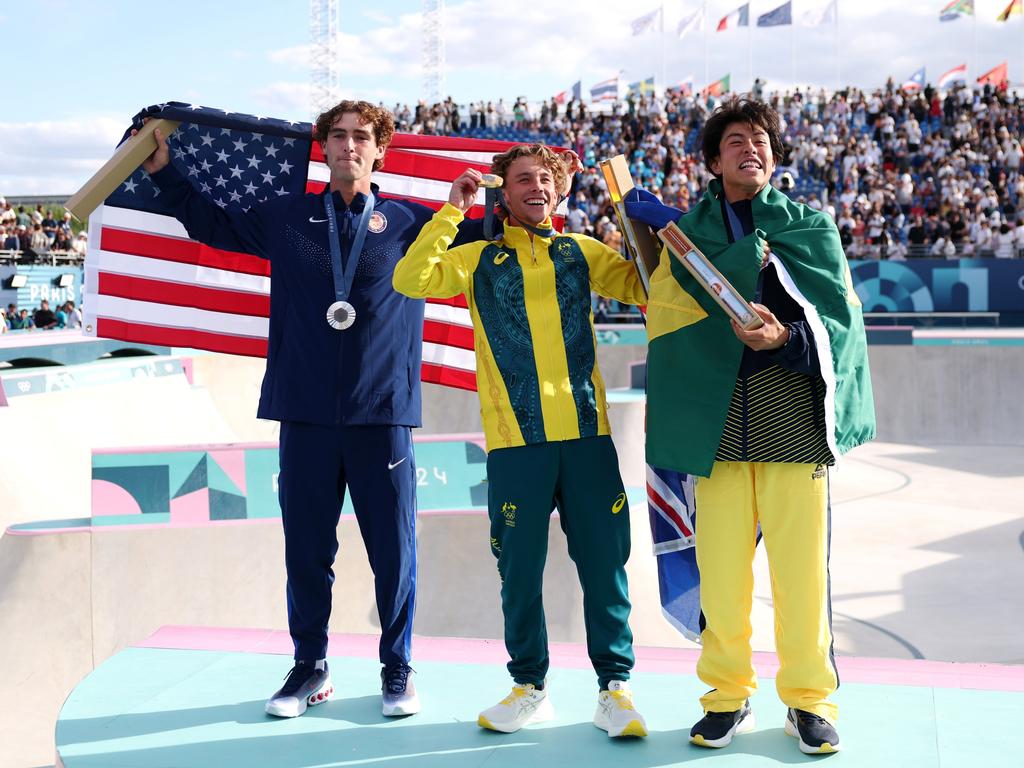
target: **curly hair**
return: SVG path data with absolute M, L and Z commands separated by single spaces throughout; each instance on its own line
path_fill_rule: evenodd
M 505 152 L 495 155 L 492 160 L 491 172 L 501 176 L 504 180 L 511 165 L 514 161 L 522 157 L 535 157 L 551 172 L 556 190 L 565 190 L 568 186 L 568 174 L 566 166 L 559 154 L 543 143 L 536 143 L 529 145 L 524 144 L 515 146 Z
M 322 145 L 326 142 L 330 129 L 336 120 L 345 113 L 354 113 L 358 115 L 361 123 L 369 124 L 372 128 L 376 144 L 380 147 L 386 147 L 390 144 L 395 132 L 394 119 L 388 110 L 365 101 L 343 100 L 332 108 L 322 113 L 317 117 L 313 127 L 313 139 Z M 377 171 L 384 166 L 383 158 L 374 161 L 373 170 Z
M 734 96 L 720 105 L 707 120 L 702 131 L 700 141 L 705 167 L 714 174 L 710 166 L 720 157 L 720 145 L 726 129 L 730 124 L 739 123 L 762 129 L 768 134 L 771 150 L 776 163 L 782 164 L 785 151 L 782 141 L 779 117 L 775 110 L 762 102 Z

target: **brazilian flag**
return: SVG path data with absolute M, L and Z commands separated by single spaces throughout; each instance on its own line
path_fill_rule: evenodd
M 875 420 L 862 311 L 835 224 L 828 215 L 792 201 L 768 184 L 751 202 L 756 232 L 730 244 L 720 202 L 721 184 L 715 179 L 698 205 L 680 218 L 677 224 L 747 300 L 753 300 L 765 239 L 770 243 L 774 257 L 767 268 L 776 268 L 781 285 L 803 309 L 813 337 L 825 386 L 824 409 L 829 447 L 835 458 L 875 436 Z M 647 373 L 647 463 L 656 466 L 705 477 L 710 475 L 741 361 L 743 346 L 733 333 L 728 316 L 681 265 L 663 250 L 659 265 L 651 277 L 647 322 L 649 345 Z

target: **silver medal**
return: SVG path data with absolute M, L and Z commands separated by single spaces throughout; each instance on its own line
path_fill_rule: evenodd
M 356 313 L 354 308 L 348 301 L 336 301 L 328 307 L 326 315 L 327 322 L 333 329 L 340 330 L 346 330 L 354 324 L 356 317 Z

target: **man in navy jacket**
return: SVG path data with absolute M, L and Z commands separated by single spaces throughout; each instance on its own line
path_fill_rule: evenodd
M 366 102 L 344 101 L 317 118 L 313 138 L 322 145 L 331 176 L 327 194 L 286 195 L 241 212 L 224 210 L 208 200 L 170 163 L 165 137 L 156 131 L 158 148 L 143 166 L 191 237 L 216 248 L 257 254 L 272 262 L 268 356 L 257 416 L 280 421 L 280 497 L 285 537 L 289 628 L 295 647 L 295 663 L 282 688 L 266 702 L 267 713 L 284 717 L 300 716 L 308 705 L 326 701 L 333 692 L 326 659 L 334 559 L 338 549 L 336 528 L 347 487 L 374 575 L 381 636 L 383 714 L 391 716 L 417 713 L 419 704 L 409 667 L 416 581 L 415 470 L 411 429 L 421 424 L 420 373 L 424 303 L 398 294 L 392 287 L 392 270 L 433 212 L 422 205 L 379 197 L 370 173 L 380 168 L 395 129 L 391 114 Z

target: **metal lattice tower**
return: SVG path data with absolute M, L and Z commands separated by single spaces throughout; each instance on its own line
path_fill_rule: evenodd
M 422 0 L 423 28 L 422 66 L 423 74 L 422 95 L 429 105 L 444 100 L 446 90 L 445 77 L 444 0 Z
M 338 0 L 310 0 L 310 62 L 312 87 L 311 92 L 311 108 L 313 117 L 330 108 L 340 100 L 339 56 L 338 35 Z

